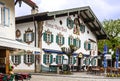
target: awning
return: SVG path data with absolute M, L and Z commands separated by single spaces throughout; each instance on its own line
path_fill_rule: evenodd
M 0 36 L 0 47 L 4 48 L 15 49 L 22 49 L 26 51 L 29 51 L 40 52 L 40 48 L 35 47 L 28 45 L 24 43 L 19 42 L 15 40 L 5 38 L 1 38 Z
M 64 52 L 57 50 L 47 49 L 43 49 L 44 52 L 50 53 L 63 54 L 64 54 Z M 87 54 L 83 54 L 84 57 L 89 57 L 89 55 Z M 80 53 L 73 53 L 73 56 L 76 56 Z

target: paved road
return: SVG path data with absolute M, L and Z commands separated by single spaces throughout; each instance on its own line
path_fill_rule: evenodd
M 32 79 L 29 81 L 120 81 L 120 78 L 107 78 L 103 76 L 89 75 L 91 74 L 81 73 L 75 73 L 72 75 L 65 75 L 51 74 L 40 74 L 32 75 Z

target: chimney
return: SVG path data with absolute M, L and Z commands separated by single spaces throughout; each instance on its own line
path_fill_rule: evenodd
M 31 14 L 35 14 L 38 13 L 38 8 L 34 7 L 36 8 L 32 8 L 31 13 Z

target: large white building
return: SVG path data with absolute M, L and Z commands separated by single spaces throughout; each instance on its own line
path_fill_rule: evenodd
M 39 55 L 36 54 L 36 58 L 33 56 L 32 56 L 29 54 L 22 53 L 22 55 L 12 55 L 13 63 L 16 64 L 15 70 L 32 70 L 32 72 L 35 68 L 38 72 L 39 70 L 43 71 L 56 71 L 56 67 L 61 66 L 68 63 L 68 58 L 61 49 L 62 47 L 69 48 L 69 45 L 74 45 L 77 49 L 73 54 L 70 59 L 70 64 L 72 69 L 77 69 L 81 67 L 79 66 L 97 66 L 97 59 L 92 59 L 93 57 L 98 55 L 98 46 L 97 44 L 98 40 L 105 39 L 108 37 L 102 27 L 102 25 L 97 18 L 89 6 L 85 6 L 87 7 L 84 7 L 69 9 L 51 12 L 37 13 L 35 14 L 18 17 L 16 19 L 16 40 L 23 42 L 25 42 L 29 45 L 33 46 L 37 46 L 42 49 L 41 54 Z M 21 62 L 19 63 L 17 63 L 16 65 L 17 60 Z M 37 67 L 35 64 L 37 61 Z
M 0 73 L 9 73 L 9 64 L 10 66 L 9 62 L 10 63 L 9 59 L 10 53 L 17 49 L 29 50 L 36 51 L 40 51 L 40 49 L 38 48 L 36 48 L 32 46 L 31 47 L 26 44 L 21 43 L 15 40 L 16 39 L 15 36 L 15 11 L 14 7 L 15 9 L 14 5 L 15 7 L 14 2 L 14 0 L 0 0 Z

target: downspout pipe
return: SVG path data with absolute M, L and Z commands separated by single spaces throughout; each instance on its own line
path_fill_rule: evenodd
M 37 47 L 36 40 L 36 33 L 37 27 L 35 21 L 35 16 L 33 14 L 33 19 L 35 31 L 34 37 L 35 41 L 34 46 Z M 35 65 L 35 70 L 34 70 L 36 74 L 36 66 L 37 68 L 36 63 L 36 54 L 35 56 L 35 63 L 34 61 Z
M 35 21 L 35 16 L 33 14 L 33 19 L 35 31 L 35 37 L 34 35 L 35 42 L 34 46 L 36 47 L 37 46 L 36 41 L 36 33 L 37 27 Z

